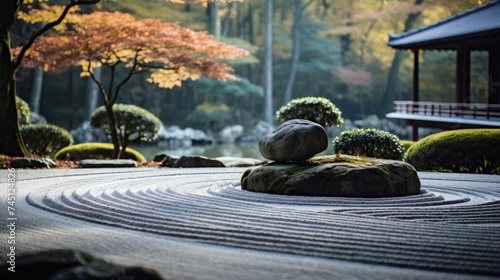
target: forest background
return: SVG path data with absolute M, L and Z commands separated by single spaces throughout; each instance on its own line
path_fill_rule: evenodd
M 272 114 L 291 99 L 308 96 L 326 97 L 340 108 L 345 119 L 360 119 L 372 113 L 381 117 L 391 111 L 393 100 L 411 100 L 412 57 L 410 52 L 394 50 L 387 46 L 388 35 L 423 26 L 487 2 L 475 0 L 364 0 L 346 1 L 324 0 L 248 0 L 237 2 L 210 4 L 206 7 L 193 1 L 177 4 L 161 0 L 121 0 L 102 2 L 96 5 L 81 7 L 81 14 L 101 10 L 128 12 L 138 19 L 159 18 L 167 22 L 178 22 L 183 26 L 198 31 L 206 30 L 219 40 L 247 49 L 253 55 L 232 64 L 236 75 L 242 79 L 238 82 L 222 82 L 205 79 L 183 82 L 182 86 L 171 89 L 163 89 L 147 82 L 147 75 L 137 75 L 124 87 L 118 103 L 134 104 L 143 107 L 159 117 L 165 126 L 173 125 L 215 131 L 229 125 L 239 124 L 248 129 L 265 119 L 265 62 L 266 11 L 270 1 L 273 7 L 272 44 Z M 31 110 L 45 117 L 49 122 L 71 130 L 85 122 L 96 107 L 102 105 L 94 84 L 89 78 L 80 78 L 81 67 L 62 72 L 46 72 L 21 68 L 17 74 L 17 94 L 30 104 Z M 427 51 L 421 53 L 420 78 L 420 100 L 449 102 L 454 100 L 455 74 L 455 52 Z M 471 102 L 486 103 L 487 83 L 487 53 L 472 52 Z M 13 45 L 22 44 L 36 27 L 18 20 L 12 28 Z M 297 60 L 296 74 L 292 73 L 294 56 Z M 105 80 L 108 75 L 104 69 L 100 76 Z M 58 2 L 50 0 L 49 5 Z

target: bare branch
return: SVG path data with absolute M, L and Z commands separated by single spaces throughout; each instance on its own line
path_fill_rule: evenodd
M 91 5 L 100 2 L 100 0 L 70 0 L 70 1 L 58 19 L 54 21 L 47 24 L 32 35 L 29 40 L 22 48 L 14 63 L 14 69 L 17 69 L 21 63 L 24 56 L 28 49 L 32 46 L 36 39 L 36 38 L 40 36 L 52 28 L 60 24 L 64 19 L 71 8 L 75 6 L 86 5 Z
M 141 48 L 137 49 L 134 57 L 134 61 L 132 67 L 131 67 L 129 72 L 125 78 L 117 85 L 115 93 L 113 99 L 113 104 L 118 99 L 120 92 L 121 87 L 127 82 L 128 82 L 135 72 L 138 65 L 138 59 Z
M 106 94 L 104 87 L 100 81 L 99 82 L 93 73 L 92 74 L 91 68 L 91 64 L 89 59 L 89 63 L 87 69 L 87 73 L 88 71 L 91 78 L 98 86 L 105 102 L 107 104 L 109 104 L 109 99 Z

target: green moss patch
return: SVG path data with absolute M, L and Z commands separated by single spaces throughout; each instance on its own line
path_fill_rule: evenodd
M 58 160 L 72 160 L 95 159 L 110 159 L 112 154 L 113 149 L 113 145 L 108 143 L 81 143 L 83 144 L 72 145 L 64 148 L 58 151 L 54 158 Z M 137 151 L 130 148 L 126 148 L 126 153 L 122 158 L 129 159 L 141 162 L 146 162 L 145 157 Z

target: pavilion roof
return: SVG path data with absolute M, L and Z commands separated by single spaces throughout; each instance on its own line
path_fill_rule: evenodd
M 494 44 L 500 48 L 500 0 L 495 0 L 488 3 L 466 11 L 454 15 L 432 24 L 395 35 L 389 33 L 389 40 L 388 45 L 394 48 L 401 49 L 456 49 L 459 44 L 470 44 L 471 48 L 484 49 Z

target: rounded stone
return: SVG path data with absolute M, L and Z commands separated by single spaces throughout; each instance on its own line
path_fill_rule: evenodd
M 328 139 L 324 128 L 318 124 L 307 120 L 299 119 L 294 119 L 285 122 L 276 128 L 273 132 L 262 137 L 259 142 L 259 150 L 263 157 L 267 159 L 280 162 L 291 161 L 304 161 L 325 150 L 328 145 Z
M 276 194 L 312 196 L 363 197 L 367 198 L 415 195 L 420 193 L 420 182 L 417 172 L 413 166 L 401 161 L 358 157 L 342 155 L 330 156 L 316 157 L 308 161 L 291 163 L 271 163 L 262 166 L 249 168 L 243 175 L 241 179 L 241 185 L 242 189 L 251 191 Z

